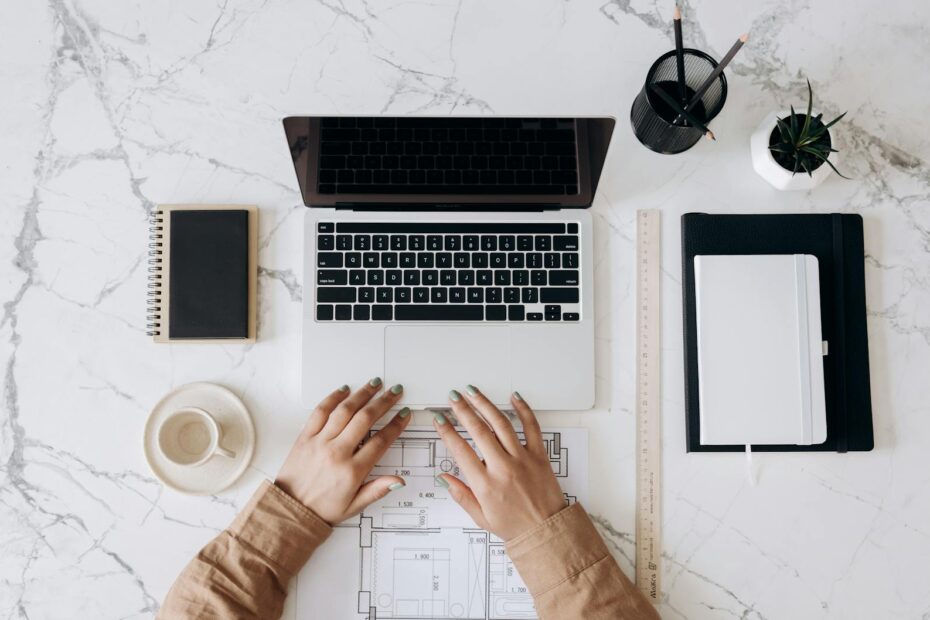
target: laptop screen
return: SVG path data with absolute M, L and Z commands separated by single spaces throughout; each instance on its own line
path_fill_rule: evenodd
M 589 207 L 603 164 L 614 122 L 611 118 L 440 117 L 289 117 L 283 122 L 305 204 L 309 206 L 366 205 L 396 208 L 402 204 L 414 208 L 490 208 Z

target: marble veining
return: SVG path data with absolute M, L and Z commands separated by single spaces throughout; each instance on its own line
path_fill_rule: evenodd
M 633 223 L 637 208 L 663 209 L 664 562 L 662 615 L 666 618 L 930 618 L 930 266 L 930 125 L 926 119 L 929 8 L 924 4 L 794 0 L 750 2 L 682 0 L 686 43 L 720 57 L 741 32 L 751 39 L 728 70 L 729 100 L 713 128 L 719 139 L 676 157 L 657 156 L 638 146 L 628 126 L 629 107 L 653 59 L 672 46 L 671 1 L 603 0 L 369 2 L 362 0 L 195 0 L 183 3 L 12 0 L 0 10 L 0 338 L 0 616 L 11 618 L 150 618 L 181 567 L 206 540 L 227 525 L 261 478 L 273 476 L 303 418 L 297 392 L 302 207 L 279 120 L 294 113 L 484 114 L 611 114 L 619 121 L 593 211 L 595 222 L 598 403 L 593 412 L 543 415 L 543 423 L 590 427 L 592 491 L 587 507 L 626 572 L 633 574 Z M 719 212 L 858 212 L 864 217 L 871 368 L 876 448 L 872 453 L 757 455 L 758 484 L 748 484 L 742 455 L 684 454 L 678 216 L 696 210 Z M 145 336 L 146 216 L 160 202 L 229 202 L 261 205 L 259 342 L 253 346 L 156 347 Z M 140 436 L 149 409 L 171 388 L 196 379 L 221 382 L 243 397 L 257 423 L 258 445 L 252 467 L 237 485 L 217 497 L 189 498 L 163 489 L 144 464 Z M 834 177 L 810 194 L 778 194 L 752 173 L 748 136 L 768 111 L 803 104 L 807 77 L 814 83 L 816 106 L 828 116 L 850 110 L 836 136 L 848 182 Z

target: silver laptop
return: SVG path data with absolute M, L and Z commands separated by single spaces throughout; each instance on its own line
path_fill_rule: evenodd
M 287 117 L 283 125 L 306 207 L 301 382 L 304 402 L 310 407 L 339 385 L 380 375 L 387 384 L 405 384 L 404 404 L 416 408 L 446 406 L 448 390 L 476 384 L 498 405 L 506 406 L 515 389 L 538 410 L 579 410 L 593 407 L 595 395 L 592 219 L 588 211 L 602 170 L 614 124 L 613 118 L 542 118 L 354 117 Z

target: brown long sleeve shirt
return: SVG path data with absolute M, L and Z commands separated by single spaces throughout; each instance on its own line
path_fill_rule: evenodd
M 331 533 L 331 526 L 282 490 L 266 480 L 228 528 L 207 544 L 187 566 L 169 591 L 158 617 L 167 620 L 194 618 L 280 618 L 287 593 L 287 584 Z M 505 543 L 507 552 L 534 598 L 540 620 L 654 620 L 659 618 L 657 612 L 621 571 L 582 507 L 574 503 L 528 532 Z

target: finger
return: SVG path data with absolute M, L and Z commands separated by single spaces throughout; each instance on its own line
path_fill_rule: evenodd
M 542 454 L 546 451 L 542 436 L 541 429 L 537 419 L 533 411 L 518 392 L 514 391 L 511 396 L 511 401 L 522 424 L 527 449 Z
M 353 416 L 339 435 L 337 439 L 345 442 L 354 446 L 358 445 L 369 433 L 373 425 L 390 409 L 400 400 L 403 390 L 403 385 L 397 384 L 377 397 L 372 399 Z
M 340 433 L 349 421 L 361 407 L 365 405 L 381 388 L 382 382 L 379 377 L 375 377 L 354 392 L 337 406 L 320 432 L 322 436 L 329 438 L 334 437 Z
M 472 447 L 460 434 L 441 412 L 434 412 L 434 425 L 443 443 L 452 455 L 455 461 L 468 479 L 473 482 L 485 474 L 485 467 Z
M 356 495 L 350 503 L 346 512 L 345 519 L 357 514 L 376 501 L 384 497 L 390 492 L 404 487 L 405 485 L 403 478 L 396 476 L 382 476 L 363 484 L 359 489 Z
M 311 437 L 317 434 L 325 425 L 335 407 L 349 395 L 350 389 L 348 385 L 344 385 L 331 393 L 321 401 L 311 413 L 301 433 L 307 437 Z
M 469 384 L 466 388 L 466 393 L 471 403 L 494 431 L 500 444 L 512 455 L 519 454 L 523 447 L 510 420 L 476 387 Z
M 478 527 L 486 530 L 490 530 L 487 520 L 478 501 L 470 487 L 456 477 L 449 474 L 441 474 L 435 478 L 440 484 L 448 488 L 450 496 L 470 515 Z
M 404 407 L 394 417 L 391 421 L 372 436 L 355 454 L 355 458 L 364 463 L 370 468 L 376 465 L 411 420 L 410 408 Z
M 507 453 L 502 446 L 484 419 L 475 412 L 458 391 L 452 389 L 449 394 L 449 401 L 456 418 L 465 428 L 479 449 L 486 459 L 503 458 Z

